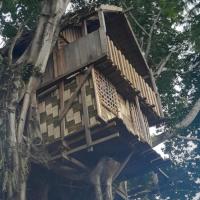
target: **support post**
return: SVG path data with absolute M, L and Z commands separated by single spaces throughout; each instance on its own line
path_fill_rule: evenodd
M 101 30 L 102 28 L 106 33 L 106 26 L 104 13 L 102 9 L 99 9 L 98 14 L 100 26 Z
M 92 151 L 94 149 L 91 146 L 92 142 L 91 132 L 89 126 L 89 116 L 86 100 L 86 91 L 85 84 L 84 84 L 81 89 L 81 97 L 82 101 L 83 113 L 83 119 L 85 131 L 86 143 L 88 147 L 90 147 L 88 150 Z M 83 75 L 80 75 L 80 79 L 79 77 L 80 82 L 83 81 Z
M 82 29 L 82 35 L 87 35 L 88 34 L 87 25 L 87 20 L 85 20 L 87 19 L 83 20 Z

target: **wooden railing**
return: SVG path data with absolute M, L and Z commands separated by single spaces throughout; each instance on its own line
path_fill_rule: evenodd
M 145 102 L 147 104 L 151 106 L 158 115 L 160 115 L 159 108 L 155 92 L 151 89 L 151 88 L 140 75 L 136 72 L 134 68 L 125 57 L 120 50 L 118 50 L 116 46 L 113 43 L 111 39 L 107 36 L 108 50 L 108 54 L 111 60 L 116 68 L 116 70 L 120 71 L 120 76 L 121 74 L 122 78 L 129 82 L 129 83 L 131 86 Z

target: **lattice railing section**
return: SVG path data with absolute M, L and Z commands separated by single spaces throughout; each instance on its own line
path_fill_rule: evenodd
M 53 87 L 56 89 L 47 92 L 38 99 L 39 103 L 40 123 L 41 132 L 45 143 L 50 143 L 62 137 L 62 136 L 66 136 L 78 131 L 84 128 L 83 115 L 83 106 L 80 92 L 74 100 L 72 105 L 63 120 L 64 122 L 64 131 L 65 132 L 61 133 L 61 123 L 59 120 L 60 108 L 60 104 L 61 92 L 64 102 L 64 106 L 66 106 L 73 93 L 74 93 L 79 83 L 79 78 L 74 78 L 70 80 L 64 80 L 64 90 L 59 92 L 59 83 Z M 89 120 L 89 126 L 92 127 L 98 124 L 97 115 L 95 95 L 94 89 L 93 82 L 90 77 L 85 83 L 86 93 L 85 97 L 86 99 L 86 106 L 88 110 Z
M 154 111 L 157 112 L 158 115 L 160 115 L 159 109 L 157 101 L 155 92 L 149 86 L 140 75 L 136 72 L 134 68 L 125 57 L 115 46 L 108 36 L 107 35 L 108 49 L 108 53 L 111 60 L 116 68 L 116 70 L 119 70 L 123 79 L 127 80 L 131 85 L 131 87 L 135 90 L 140 92 L 139 94 L 146 102 L 148 104 L 152 106 L 153 106 Z
M 60 126 L 58 122 L 59 112 L 59 92 L 57 87 L 56 89 L 55 89 L 49 93 L 45 94 L 44 96 L 39 99 L 38 110 L 39 108 L 40 118 L 40 127 L 43 138 L 43 139 L 45 142 L 47 141 L 51 142 L 60 137 Z
M 98 114 L 103 120 L 108 121 L 114 118 L 118 118 L 122 120 L 125 125 L 126 125 L 127 129 L 135 135 L 139 135 L 137 136 L 144 141 L 150 142 L 149 125 L 146 116 L 142 113 L 144 121 L 144 124 L 141 123 L 141 120 L 139 116 L 139 112 L 141 112 L 137 107 L 134 100 L 134 98 L 132 102 L 129 101 L 118 93 L 117 93 L 116 89 L 109 80 L 106 79 L 105 76 L 98 71 L 97 70 L 93 70 L 93 79 L 95 87 L 97 103 L 99 107 Z M 145 130 L 144 132 L 144 127 L 142 126 L 145 126 Z
M 105 77 L 105 76 L 100 73 L 96 70 L 94 70 L 94 77 L 96 85 L 97 92 L 101 103 L 102 104 L 111 112 L 115 115 L 117 116 L 118 114 L 118 108 L 119 106 L 118 101 L 118 97 L 117 92 L 115 88 Z

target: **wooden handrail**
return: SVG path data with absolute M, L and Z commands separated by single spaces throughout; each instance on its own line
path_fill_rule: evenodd
M 152 106 L 154 111 L 159 115 L 160 115 L 158 104 L 155 92 L 152 89 L 146 82 L 136 71 L 134 67 L 133 67 L 122 53 L 121 51 L 117 49 L 112 40 L 107 35 L 108 50 L 108 54 L 111 60 L 116 68 L 116 70 L 120 71 L 120 73 L 123 79 L 130 83 L 131 86 L 134 90 L 139 91 L 139 94 L 142 99 L 149 105 Z

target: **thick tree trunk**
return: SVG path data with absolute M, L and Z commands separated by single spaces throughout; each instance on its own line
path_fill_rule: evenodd
M 61 18 L 65 12 L 68 4 L 71 0 L 43 0 L 43 4 L 35 34 L 30 46 L 25 50 L 26 54 L 15 63 L 12 63 L 12 56 L 10 56 L 10 61 L 9 63 L 15 66 L 19 64 L 19 60 L 32 65 L 34 73 L 31 77 L 27 85 L 25 94 L 22 100 L 22 106 L 20 111 L 18 106 L 19 100 L 18 95 L 21 89 L 20 83 L 14 84 L 14 88 L 7 104 L 5 104 L 8 109 L 7 117 L 8 121 L 7 128 L 8 128 L 7 139 L 9 147 L 8 147 L 8 153 L 7 160 L 9 169 L 7 170 L 5 178 L 7 194 L 7 199 L 26 200 L 26 185 L 27 175 L 26 166 L 29 161 L 30 147 L 31 138 L 35 137 L 37 134 L 37 139 L 40 137 L 36 103 L 35 92 L 40 82 L 40 76 L 37 74 L 43 74 L 45 71 L 48 59 L 57 38 L 60 29 L 59 28 Z M 12 55 L 15 43 L 13 43 L 9 55 Z M 30 133 L 25 136 L 25 127 L 31 129 L 27 131 Z M 32 110 L 31 117 L 27 114 L 29 110 Z M 19 65 L 17 68 L 22 69 Z M 27 137 L 27 141 L 23 139 Z M 18 71 L 15 75 L 18 76 Z M 18 117 L 16 114 L 18 110 Z M 30 109 L 30 104 L 32 105 Z
M 117 172 L 120 167 L 120 163 L 116 161 L 111 158 L 103 158 L 103 159 L 99 161 L 97 165 L 91 173 L 90 176 L 90 180 L 92 184 L 94 187 L 95 196 L 95 200 L 113 200 L 113 192 L 112 190 L 113 178 Z

